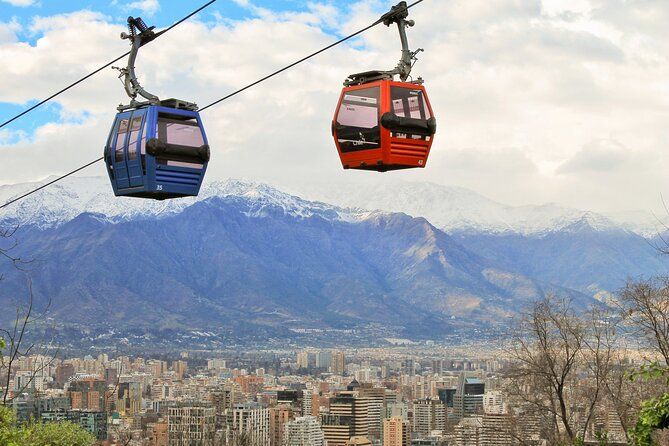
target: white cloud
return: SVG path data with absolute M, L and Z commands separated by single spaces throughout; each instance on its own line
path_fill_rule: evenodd
M 151 16 L 160 10 L 160 5 L 158 0 L 137 0 L 139 1 L 134 1 L 127 4 L 124 9 L 131 11 L 134 10 L 138 10 L 147 16 Z
M 1 1 L 8 4 L 19 7 L 27 7 L 32 5 L 36 3 L 36 0 L 0 0 Z
M 438 132 L 427 169 L 383 174 L 399 178 L 462 185 L 513 204 L 554 201 L 598 211 L 661 207 L 658 196 L 668 194 L 669 88 L 669 44 L 661 31 L 666 9 L 657 1 L 649 14 L 643 14 L 635 2 L 619 2 L 620 11 L 606 7 L 608 2 L 543 2 L 528 0 L 456 0 L 448 2 L 425 2 L 410 10 L 416 26 L 408 30 L 411 46 L 425 48 L 413 72 L 424 77 L 438 121 Z M 394 66 L 400 54 L 396 28 L 377 27 L 360 37 L 355 45 L 335 48 L 203 113 L 214 155 L 208 177 L 242 176 L 281 184 L 297 178 L 353 183 L 374 173 L 342 171 L 329 128 L 343 78 L 353 72 Z M 162 96 L 196 100 L 201 106 L 337 39 L 321 30 L 334 14 L 342 24 L 342 34 L 363 27 L 378 17 L 377 2 L 365 1 L 344 10 L 332 10 L 333 2 L 315 2 L 302 14 L 255 10 L 257 18 L 206 24 L 191 20 L 142 49 L 136 67 L 145 88 Z M 20 103 L 49 94 L 129 48 L 118 36 L 124 27 L 95 12 L 85 11 L 38 19 L 30 29 L 41 36 L 32 46 L 12 38 L 0 39 L 0 59 L 13 61 L 0 67 L 1 78 L 0 101 Z M 87 120 L 49 124 L 33 137 L 0 148 L 0 178 L 7 182 L 39 178 L 69 169 L 99 155 L 117 104 L 125 99 L 115 71 L 107 70 L 58 98 L 65 116 L 89 113 Z M 59 157 L 43 158 L 56 150 Z M 251 2 L 237 1 L 255 9 Z

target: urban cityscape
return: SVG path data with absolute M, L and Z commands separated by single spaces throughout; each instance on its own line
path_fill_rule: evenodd
M 0 0 L 0 433 L 0 446 L 669 446 L 669 0 Z
M 281 352 L 261 351 L 222 357 L 211 357 L 198 353 L 182 352 L 170 359 L 99 355 L 54 360 L 36 356 L 25 357 L 16 363 L 16 372 L 9 382 L 10 405 L 21 420 L 68 421 L 77 424 L 94 436 L 101 445 L 173 446 L 200 445 L 342 446 L 357 445 L 409 446 L 482 446 L 528 444 L 549 445 L 548 439 L 543 437 L 543 421 L 531 407 L 523 406 L 508 390 L 504 370 L 510 364 L 503 352 L 475 357 L 448 357 L 445 349 L 432 344 L 423 347 L 350 350 L 308 349 Z M 624 428 L 613 406 L 602 403 L 587 426 L 583 426 L 584 444 L 599 445 L 604 432 L 608 445 L 628 445 Z

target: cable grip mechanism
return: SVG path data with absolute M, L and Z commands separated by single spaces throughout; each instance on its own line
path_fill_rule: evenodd
M 153 40 L 161 34 L 154 32 L 155 26 L 150 27 L 139 17 L 133 18 L 132 16 L 127 18 L 128 29 L 128 33 L 122 32 L 120 36 L 123 39 L 129 39 L 132 46 L 126 67 L 112 67 L 120 72 L 119 76 L 124 86 L 125 91 L 130 98 L 130 106 L 119 105 L 118 109 L 121 110 L 148 104 L 156 104 L 160 103 L 159 97 L 148 92 L 141 85 L 135 73 L 135 64 L 138 53 L 140 47 Z M 136 100 L 138 95 L 147 100 L 146 102 L 140 102 Z

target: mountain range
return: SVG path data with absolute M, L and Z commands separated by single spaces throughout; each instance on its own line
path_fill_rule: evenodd
M 11 255 L 31 260 L 18 271 L 7 262 L 1 265 L 0 306 L 7 307 L 26 292 L 26 276 L 30 277 L 36 301 L 42 309 L 50 302 L 49 317 L 60 325 L 99 330 L 195 330 L 217 333 L 284 333 L 291 330 L 315 329 L 354 330 L 374 328 L 402 336 L 438 338 L 471 329 L 501 326 L 537 298 L 550 292 L 570 297 L 579 308 L 605 300 L 631 278 L 665 273 L 666 261 L 654 247 L 649 222 L 622 222 L 611 217 L 552 205 L 517 207 L 502 205 L 468 190 L 425 183 L 372 183 L 363 188 L 329 190 L 313 187 L 291 194 L 265 184 L 236 180 L 207 183 L 199 197 L 161 202 L 113 197 L 104 179 L 74 177 L 58 183 L 0 211 L 0 226 L 19 229 L 4 246 L 15 244 Z M 5 201 L 35 184 L 0 186 L 0 200 Z

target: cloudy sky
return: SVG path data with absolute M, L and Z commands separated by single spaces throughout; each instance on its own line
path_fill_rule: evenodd
M 555 203 L 606 212 L 638 209 L 659 210 L 663 195 L 669 202 L 669 2 L 665 0 L 427 0 L 410 11 L 417 25 L 409 31 L 410 46 L 424 48 L 413 74 L 423 76 L 438 120 L 438 131 L 427 169 L 382 174 L 399 179 L 463 186 L 508 204 Z M 330 134 L 330 124 L 343 78 L 351 72 L 393 68 L 400 54 L 396 30 L 378 26 L 350 44 L 344 45 L 203 113 L 213 155 L 207 178 L 241 177 L 283 185 L 329 181 L 335 187 L 343 182 L 363 182 L 380 174 L 342 170 Z M 261 76 L 372 22 L 392 4 L 386 1 L 222 0 L 141 51 L 137 70 L 144 87 L 162 97 L 178 97 L 204 105 Z M 205 0 L 0 0 L 0 122 L 127 50 L 129 44 L 118 37 L 129 14 L 142 16 L 148 22 L 163 28 L 198 6 Z M 0 184 L 36 180 L 72 169 L 100 156 L 117 104 L 127 101 L 115 70 L 107 69 L 49 104 L 0 130 Z M 102 164 L 87 169 L 87 175 L 105 174 Z

